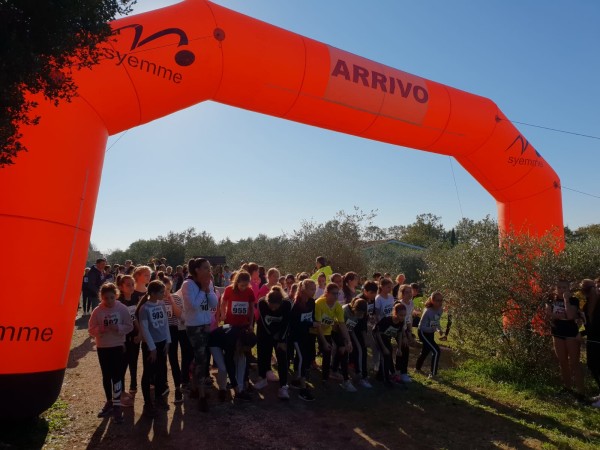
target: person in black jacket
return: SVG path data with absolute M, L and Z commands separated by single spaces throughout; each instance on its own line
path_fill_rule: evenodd
M 596 284 L 592 279 L 584 279 L 581 283 L 581 292 L 585 295 L 586 301 L 582 309 L 585 316 L 585 328 L 587 339 L 586 345 L 587 361 L 587 365 L 600 390 L 600 296 Z M 600 408 L 600 396 L 594 398 L 592 406 Z
M 98 306 L 99 302 L 99 292 L 100 288 L 104 282 L 104 269 L 106 265 L 106 258 L 98 258 L 95 265 L 91 267 L 88 276 L 88 285 L 89 301 L 91 304 L 91 310 Z
M 291 310 L 292 304 L 288 301 L 284 301 L 285 295 L 282 288 L 277 285 L 272 288 L 265 298 L 260 299 L 258 304 L 259 316 L 257 323 L 257 344 L 258 366 L 260 379 L 253 385 L 257 389 L 261 389 L 267 386 L 267 374 L 271 366 L 271 357 L 274 349 L 276 354 L 280 388 L 277 396 L 284 401 L 289 399 L 287 380 L 288 370 L 287 343 Z

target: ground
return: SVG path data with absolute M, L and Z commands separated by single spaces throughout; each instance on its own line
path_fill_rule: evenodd
M 154 420 L 141 417 L 142 401 L 140 392 L 134 408 L 125 408 L 125 424 L 115 424 L 109 419 L 99 419 L 95 416 L 104 402 L 98 362 L 94 345 L 87 332 L 86 318 L 79 318 L 76 323 L 68 367 L 59 401 L 41 418 L 33 422 L 0 426 L 0 448 L 89 449 L 117 448 L 138 449 L 180 449 L 190 447 L 261 449 L 341 449 L 486 448 L 600 448 L 600 412 L 588 407 L 578 406 L 569 398 L 533 394 L 486 378 L 472 369 L 453 368 L 453 352 L 445 347 L 442 357 L 442 374 L 436 382 L 417 375 L 408 390 L 389 390 L 376 383 L 373 390 L 362 389 L 354 394 L 344 392 L 335 383 L 326 388 L 317 382 L 315 392 L 317 400 L 311 403 L 301 401 L 292 389 L 289 403 L 276 399 L 277 386 L 273 383 L 249 404 L 217 403 L 215 391 L 211 394 L 210 413 L 199 413 L 196 403 L 186 398 L 182 405 L 175 406 L 170 393 L 171 409 Z M 411 368 L 418 350 L 412 348 Z

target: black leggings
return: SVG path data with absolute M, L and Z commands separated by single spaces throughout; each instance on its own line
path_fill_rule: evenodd
M 323 350 L 323 346 L 320 346 L 321 351 L 322 355 L 322 380 L 326 381 L 329 379 L 329 375 L 331 362 L 331 350 L 327 352 Z M 312 363 L 316 358 L 316 344 L 318 339 L 318 335 L 314 334 L 310 334 L 309 356 L 310 360 L 309 360 L 308 364 L 312 364 Z M 330 347 L 332 347 L 333 343 L 331 336 L 324 336 L 325 340 L 329 343 Z
M 341 333 L 333 331 L 332 334 L 332 340 L 336 345 L 336 349 L 333 357 L 332 370 L 337 371 L 339 366 L 341 366 L 341 371 L 343 378 L 345 381 L 349 379 L 348 372 L 348 362 L 349 356 L 347 351 L 341 352 L 340 349 L 345 347 L 345 343 Z
M 378 348 L 380 353 L 380 358 L 378 371 L 377 378 L 381 378 L 383 381 L 388 382 L 390 381 L 390 375 L 395 374 L 394 370 L 392 356 L 392 344 L 390 336 L 380 335 L 383 344 L 383 348 L 381 345 L 377 337 L 376 333 L 373 333 L 373 337 Z M 388 353 L 386 356 L 385 351 L 386 349 Z
M 265 378 L 268 371 L 271 370 L 271 358 L 274 349 L 276 355 L 279 379 L 279 383 L 281 387 L 287 385 L 288 365 L 287 351 L 282 350 L 278 348 L 278 342 L 274 340 L 271 336 L 259 329 L 257 333 L 257 348 L 258 370 L 260 378 Z
M 142 343 L 143 367 L 143 371 L 141 383 L 144 400 L 145 403 L 151 403 L 150 390 L 150 385 L 152 381 L 155 387 L 155 399 L 160 400 L 167 387 L 167 356 L 165 353 L 166 340 L 156 343 L 156 359 L 154 363 L 149 361 L 150 351 L 146 343 Z
M 588 336 L 588 340 L 586 346 L 587 365 L 594 379 L 600 389 L 600 344 L 595 342 L 590 342 L 590 340 L 595 340 L 599 337 L 592 337 Z
M 171 370 L 172 375 L 176 389 L 179 389 L 181 384 L 182 374 L 181 368 L 179 363 L 178 352 L 179 339 L 178 326 L 169 326 L 169 328 L 171 339 L 171 343 L 169 347 L 168 359 Z
M 195 363 L 195 367 L 193 384 L 195 388 L 201 388 L 204 382 L 208 360 L 208 356 L 209 352 L 208 347 L 209 327 L 207 324 L 202 326 L 189 326 L 185 329 L 194 354 Z
M 408 344 L 407 345 L 408 340 L 406 337 L 403 341 L 403 345 L 400 347 L 401 355 L 396 354 L 395 361 L 395 369 L 399 371 L 403 375 L 408 373 L 408 365 L 410 352 L 410 348 Z
M 133 343 L 133 337 L 128 337 L 125 343 L 126 355 L 126 361 L 124 365 L 123 372 L 123 381 L 125 378 L 125 374 L 128 367 L 130 374 L 130 391 L 134 391 L 137 390 L 137 374 L 138 362 L 140 350 L 140 343 Z
M 355 365 L 355 369 L 356 373 L 362 376 L 363 379 L 368 377 L 367 363 L 368 357 L 367 346 L 365 341 L 365 337 L 362 331 L 357 332 L 349 332 L 352 341 L 353 347 L 353 351 L 351 355 L 352 360 Z
M 120 406 L 120 399 L 123 389 L 123 368 L 125 364 L 125 351 L 123 346 L 103 348 L 97 348 L 98 357 L 102 374 L 102 382 L 107 402 L 112 402 L 113 406 Z
M 419 330 L 419 337 L 422 341 L 423 345 L 421 352 L 417 360 L 416 365 L 416 370 L 421 370 L 424 362 L 429 353 L 432 352 L 431 367 L 431 374 L 435 376 L 437 373 L 440 356 L 440 349 L 438 345 L 435 341 L 435 333 L 425 333 Z
M 295 349 L 294 366 L 295 375 L 308 380 L 312 360 L 314 360 L 314 342 L 309 334 L 308 334 L 294 338 L 292 344 L 293 349 L 288 353 L 293 354 Z M 311 344 L 313 349 L 311 354 Z

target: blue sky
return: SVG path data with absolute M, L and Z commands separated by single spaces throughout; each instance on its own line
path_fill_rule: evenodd
M 366 211 L 377 210 L 376 224 L 383 227 L 411 223 L 417 214 L 429 212 L 440 216 L 448 229 L 462 217 L 448 157 L 348 136 L 214 103 L 206 102 L 127 132 L 106 155 L 91 241 L 103 251 L 126 247 L 133 241 L 192 227 L 210 232 L 217 239 L 228 237 L 234 240 L 263 233 L 273 236 L 297 228 L 303 219 L 328 220 L 339 210 L 351 211 L 355 205 Z M 369 2 L 326 0 L 221 0 L 216 3 L 369 59 L 494 100 L 511 120 L 600 136 L 600 31 L 600 2 L 595 0 L 531 2 L 516 1 L 420 1 L 380 0 Z M 558 173 L 564 186 L 600 195 L 598 171 L 600 141 L 516 125 Z M 477 220 L 489 214 L 496 218 L 496 202 L 456 161 L 452 161 L 463 215 Z M 563 190 L 564 222 L 573 228 L 600 221 L 600 200 Z M 176 1 L 145 0 L 135 7 L 136 13 L 163 7 Z M 119 135 L 109 139 L 110 147 Z

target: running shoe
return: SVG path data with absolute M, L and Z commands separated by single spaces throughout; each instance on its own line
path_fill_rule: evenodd
M 119 424 L 123 423 L 124 419 L 122 410 L 120 406 L 115 406 L 113 409 L 113 419 L 114 423 Z
M 436 378 L 436 376 L 430 373 L 428 376 L 428 379 L 433 380 L 437 379 Z
M 412 381 L 411 377 L 407 374 L 401 374 L 401 378 L 402 382 L 407 383 L 411 383 Z
M 243 392 L 236 393 L 234 399 L 236 400 L 247 401 L 251 401 L 252 399 L 251 395 L 247 392 L 245 391 L 241 391 Z
M 340 384 L 340 386 L 347 392 L 357 392 L 357 391 L 356 387 L 352 384 L 351 380 L 347 380 Z
M 419 369 L 415 369 L 415 371 L 418 375 L 419 374 L 423 376 L 426 376 L 425 372 L 423 370 Z
M 97 415 L 98 418 L 104 418 L 110 416 L 110 415 L 113 411 L 113 406 L 111 402 L 106 402 L 102 409 L 101 410 Z
M 279 377 L 271 370 L 269 370 L 266 375 L 266 379 L 271 382 L 275 382 L 279 381 Z
M 358 384 L 362 387 L 367 388 L 373 388 L 373 387 L 370 382 L 365 378 L 360 379 L 360 380 Z
M 315 398 L 310 391 L 311 390 L 306 389 L 302 389 L 304 390 L 301 390 L 298 396 L 301 400 L 309 402 L 311 402 L 315 400 Z
M 282 400 L 289 400 L 290 398 L 287 384 L 286 386 L 279 387 L 278 394 L 278 398 Z
M 183 394 L 181 390 L 180 389 L 176 389 L 175 394 L 174 404 L 182 403 L 183 401 Z
M 255 382 L 254 383 L 254 388 L 257 390 L 261 390 L 267 386 L 268 384 L 268 382 L 266 378 L 262 378 Z
M 121 399 L 121 407 L 126 407 L 126 408 L 135 406 L 134 405 L 134 397 L 126 396 L 122 396 Z

